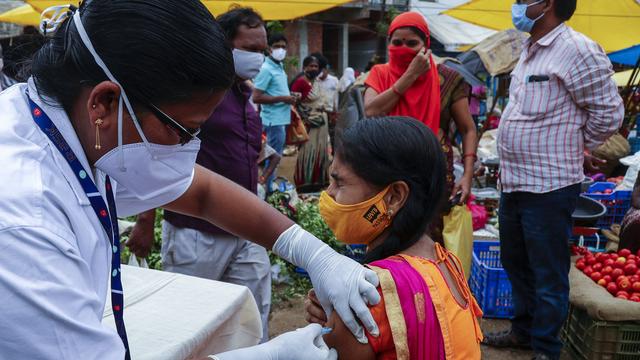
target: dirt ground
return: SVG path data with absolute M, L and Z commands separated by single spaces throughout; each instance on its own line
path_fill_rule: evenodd
M 307 325 L 304 316 L 303 299 L 299 298 L 277 305 L 272 311 L 269 333 L 270 339 L 282 333 Z M 498 350 L 482 346 L 483 360 L 530 360 L 533 356 L 532 352 L 521 350 Z M 481 324 L 484 333 L 504 330 L 509 327 L 509 321 L 501 320 L 484 319 Z M 563 355 L 562 360 L 569 360 L 570 357 Z

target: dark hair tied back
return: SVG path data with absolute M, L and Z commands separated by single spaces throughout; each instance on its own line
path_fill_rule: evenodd
M 235 75 L 232 55 L 222 30 L 205 6 L 198 0 L 92 0 L 83 2 L 79 8 L 83 25 L 96 51 L 125 90 L 134 103 L 151 103 L 158 104 L 188 100 L 194 93 L 224 90 L 230 86 Z M 68 18 L 63 25 L 35 55 L 32 64 L 32 72 L 39 92 L 57 101 L 69 112 L 83 86 L 91 86 L 108 79 L 82 42 L 72 19 Z

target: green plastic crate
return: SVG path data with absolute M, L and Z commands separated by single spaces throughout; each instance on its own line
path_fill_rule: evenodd
M 582 360 L 640 360 L 640 324 L 629 322 L 614 322 L 595 320 L 590 317 L 586 311 L 571 305 L 568 319 L 562 331 L 565 342 L 565 348 L 573 359 Z

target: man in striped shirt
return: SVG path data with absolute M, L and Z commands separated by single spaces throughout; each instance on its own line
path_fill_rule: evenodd
M 558 336 L 568 311 L 570 257 L 568 243 L 572 225 L 571 215 L 574 210 L 583 177 L 584 152 L 600 145 L 620 127 L 624 112 L 622 102 L 612 77 L 612 65 L 598 44 L 564 24 L 574 13 L 577 0 L 517 0 L 512 9 L 513 24 L 520 30 L 530 32 L 531 36 L 527 41 L 519 61 L 511 75 L 510 97 L 499 127 L 498 148 L 500 158 L 502 195 L 499 213 L 502 263 L 512 284 L 515 315 L 510 331 L 486 336 L 487 345 L 510 347 L 532 347 L 536 353 L 535 359 L 558 359 L 562 346 Z

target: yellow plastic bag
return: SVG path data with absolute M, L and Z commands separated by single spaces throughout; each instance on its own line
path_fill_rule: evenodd
M 468 279 L 470 271 L 473 247 L 473 227 L 471 211 L 464 205 L 459 205 L 452 208 L 449 214 L 444 217 L 444 225 L 443 236 L 446 249 L 447 249 L 459 258 L 462 264 L 465 276 Z

